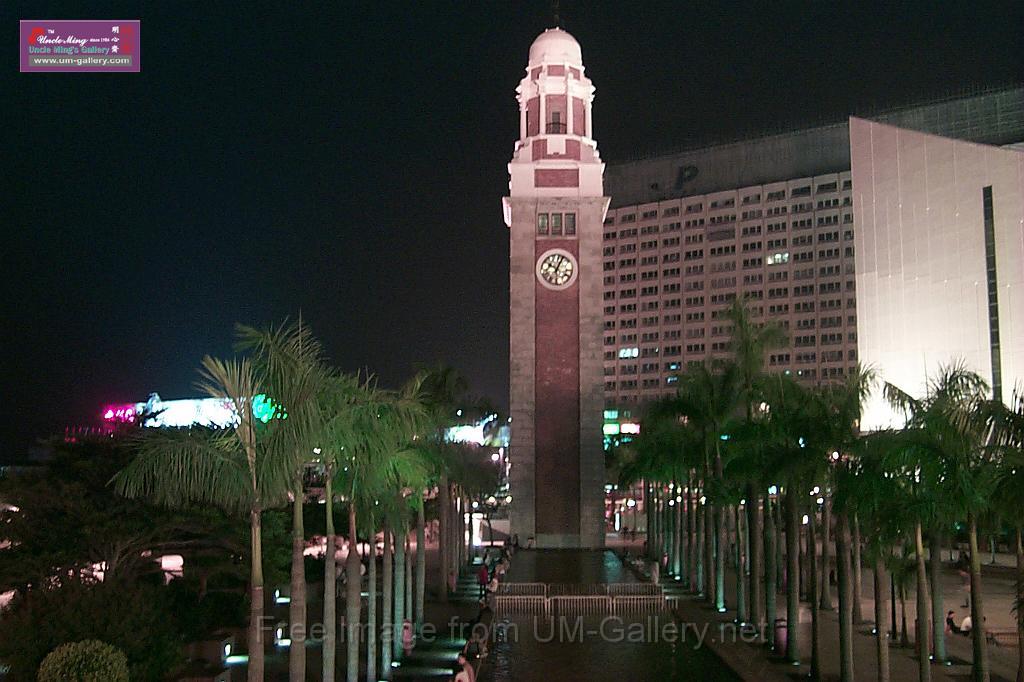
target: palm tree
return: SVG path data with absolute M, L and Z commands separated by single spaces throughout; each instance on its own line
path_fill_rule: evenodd
M 708 596 L 719 612 L 725 612 L 724 577 L 725 552 L 728 545 L 726 531 L 726 501 L 724 482 L 723 441 L 728 438 L 734 417 L 738 393 L 741 389 L 739 369 L 734 363 L 725 363 L 713 372 L 701 364 L 682 378 L 677 395 L 659 402 L 653 414 L 673 415 L 684 420 L 688 427 L 694 431 L 703 456 L 704 490 L 710 504 L 714 505 L 714 529 L 709 521 L 706 525 L 705 565 L 714 567 L 714 581 L 708 580 Z
M 766 417 L 759 422 L 766 469 L 784 485 L 787 610 L 787 630 L 786 657 L 792 664 L 799 664 L 801 660 L 799 636 L 800 538 L 801 516 L 807 491 L 819 480 L 826 461 L 825 452 L 828 434 L 823 434 L 824 412 L 819 397 L 789 377 L 780 375 L 765 381 Z M 812 627 L 811 674 L 816 676 L 818 659 L 817 618 L 818 601 L 812 600 Z M 808 541 L 808 559 L 815 557 L 814 533 Z M 812 595 L 817 596 L 816 576 L 808 576 Z M 815 513 L 808 514 L 809 531 L 813 531 Z
M 913 465 L 911 480 L 919 491 L 931 488 L 935 491 L 932 503 L 922 505 L 925 512 L 919 518 L 935 520 L 944 512 L 950 515 L 966 516 L 971 550 L 970 561 L 971 604 L 973 657 L 972 675 L 975 682 L 988 682 L 990 677 L 983 607 L 980 558 L 978 554 L 978 519 L 988 508 L 988 489 L 991 483 L 992 450 L 985 445 L 991 428 L 984 411 L 988 387 L 979 375 L 967 369 L 963 362 L 958 361 L 939 368 L 936 375 L 928 378 L 924 397 L 916 399 L 892 384 L 886 384 L 885 393 L 890 403 L 907 415 L 907 464 Z M 917 547 L 919 582 L 927 582 L 923 561 L 923 546 L 919 520 L 914 532 Z M 920 647 L 923 657 L 927 657 L 928 618 L 919 616 L 919 638 L 925 641 Z M 926 586 L 918 585 L 919 605 L 927 604 Z M 936 511 L 939 500 L 948 510 Z
M 371 507 L 383 491 L 403 491 L 414 478 L 419 485 L 425 478 L 426 467 L 410 445 L 427 424 L 420 394 L 421 377 L 417 376 L 395 394 L 378 388 L 369 381 L 365 387 L 374 411 L 361 410 L 350 428 L 363 436 L 356 442 L 347 444 L 340 459 L 342 465 L 336 474 L 339 487 L 348 501 L 348 532 L 349 544 L 346 606 L 347 650 L 347 679 L 352 682 L 358 678 L 359 664 L 360 584 L 359 578 L 358 535 L 359 526 L 357 509 Z
M 207 395 L 229 403 L 237 417 L 233 428 L 216 431 L 203 429 L 173 430 L 155 429 L 145 432 L 139 443 L 139 454 L 114 480 L 115 488 L 126 497 L 148 497 L 158 504 L 179 507 L 194 503 L 215 505 L 231 512 L 245 512 L 250 523 L 250 602 L 247 679 L 252 682 L 264 679 L 264 639 L 262 635 L 264 600 L 262 560 L 261 515 L 264 510 L 283 504 L 293 484 L 297 462 L 273 441 L 277 424 L 263 424 L 253 413 L 253 397 L 262 394 L 265 378 L 248 359 L 225 361 L 206 356 L 203 360 L 199 388 Z
M 765 351 L 786 345 L 789 340 L 787 332 L 776 323 L 756 324 L 751 318 L 750 312 L 740 299 L 735 299 L 726 316 L 732 322 L 731 347 L 734 361 L 738 368 L 743 392 L 742 399 L 746 422 L 753 422 L 755 402 L 759 402 L 759 396 L 755 390 L 763 376 Z M 747 524 L 750 540 L 749 563 L 750 567 L 749 588 L 751 621 L 758 627 L 762 624 L 762 612 L 761 576 L 764 570 L 763 541 L 763 519 L 760 501 L 764 481 L 751 478 L 747 483 L 745 492 Z
M 325 393 L 332 386 L 331 375 L 322 358 L 320 345 L 299 316 L 297 324 L 286 322 L 277 327 L 260 330 L 242 325 L 237 326 L 237 349 L 251 351 L 254 363 L 266 378 L 266 388 L 278 403 L 286 406 L 288 418 L 279 425 L 280 436 L 272 442 L 284 451 L 278 455 L 295 461 L 290 494 L 293 511 L 291 582 L 289 612 L 290 627 L 289 678 L 294 682 L 303 682 L 306 677 L 306 582 L 304 570 L 305 534 L 303 524 L 303 505 L 305 501 L 304 476 L 307 464 L 312 460 L 326 436 L 324 427 L 327 421 L 323 410 Z
M 431 439 L 437 447 L 445 444 L 445 427 L 454 425 L 465 402 L 468 383 L 464 376 L 453 367 L 439 364 L 425 369 L 423 374 L 422 389 L 424 403 L 429 410 L 436 427 Z M 457 548 L 452 544 L 455 512 L 452 508 L 451 484 L 449 478 L 449 468 L 451 461 L 438 452 L 435 473 L 438 492 L 439 513 L 438 538 L 441 569 L 439 573 L 438 594 L 445 600 L 448 594 L 448 574 L 457 570 Z
M 886 465 L 890 450 L 898 445 L 892 433 L 883 431 L 860 437 L 852 451 L 854 456 L 845 462 L 837 477 L 836 507 L 861 520 L 867 530 L 865 550 L 873 570 L 874 609 L 877 667 L 878 682 L 887 682 L 890 678 L 889 643 L 890 631 L 888 601 L 897 595 L 889 595 L 889 581 L 886 567 L 891 561 L 891 550 L 901 532 L 904 512 L 901 506 L 901 491 L 899 482 Z
M 850 457 L 859 444 L 859 425 L 863 403 L 870 394 L 875 380 L 875 372 L 871 369 L 859 368 L 847 376 L 845 381 L 827 386 L 822 391 L 826 416 L 825 425 L 828 431 L 827 442 L 833 450 L 831 456 L 835 464 L 832 474 L 836 498 L 836 560 L 840 611 L 839 615 L 841 678 L 844 682 L 854 682 L 853 657 L 853 625 L 854 619 L 853 556 L 850 519 L 853 514 L 852 506 L 841 494 L 841 486 L 848 483 L 853 472 Z M 829 499 L 825 496 L 825 538 L 822 543 L 825 565 L 822 578 L 825 585 L 829 582 L 828 568 L 827 535 Z M 821 605 L 831 607 L 831 597 L 826 600 L 824 591 Z
M 1018 661 L 1017 682 L 1024 682 L 1024 543 L 1021 538 L 1024 525 L 1024 387 L 1019 387 L 1014 392 L 1008 406 L 995 400 L 987 406 L 982 415 L 990 423 L 993 433 L 992 441 L 998 451 L 993 492 L 993 508 L 1002 511 L 1005 519 L 1014 528 L 1016 561 L 1016 588 L 1015 611 L 1018 633 Z

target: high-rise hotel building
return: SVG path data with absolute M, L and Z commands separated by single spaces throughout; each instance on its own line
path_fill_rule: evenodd
M 857 230 L 858 219 L 851 165 L 850 122 L 695 149 L 633 161 L 607 164 L 604 193 L 612 198 L 603 229 L 603 363 L 605 407 L 627 409 L 673 392 L 675 382 L 690 364 L 728 355 L 729 323 L 722 315 L 734 298 L 744 299 L 757 320 L 776 321 L 790 331 L 790 346 L 769 351 L 765 363 L 771 371 L 786 372 L 813 384 L 845 376 L 858 363 Z M 1024 87 L 985 92 L 869 117 L 890 126 L 988 145 L 1003 146 L 1024 141 Z

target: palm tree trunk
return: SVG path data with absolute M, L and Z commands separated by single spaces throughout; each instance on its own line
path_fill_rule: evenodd
M 689 588 L 690 582 L 690 562 L 693 550 L 691 542 L 691 528 L 693 511 L 689 472 L 687 472 L 687 479 L 684 487 L 681 536 L 682 540 L 681 559 L 681 580 L 684 587 Z
M 746 504 L 749 545 L 748 559 L 749 571 L 749 604 L 750 620 L 761 634 L 764 623 L 764 595 L 762 594 L 764 566 L 764 531 L 760 497 L 757 486 L 750 484 L 747 490 Z
M 847 515 L 843 512 L 838 514 L 836 519 L 837 571 L 839 606 L 840 670 L 840 682 L 854 682 L 853 637 L 853 600 L 851 542 Z
M 652 506 L 653 488 L 648 480 L 644 479 L 643 483 L 644 495 L 645 540 L 644 547 L 645 558 L 650 559 L 653 555 L 653 521 Z
M 696 500 L 694 495 L 692 470 L 689 470 L 687 478 L 686 506 L 685 535 L 684 549 L 685 553 L 684 585 L 691 592 L 695 585 L 695 562 L 697 549 L 695 533 L 696 523 Z
M 289 616 L 290 625 L 289 630 L 290 645 L 289 650 L 289 679 L 293 682 L 305 682 L 306 674 L 306 652 L 305 648 L 307 612 L 306 601 L 306 582 L 304 570 L 304 550 L 303 493 L 301 477 L 298 477 L 293 502 L 292 553 Z
M 732 505 L 735 529 L 735 550 L 734 554 L 736 567 L 736 621 L 742 624 L 748 622 L 749 618 L 746 590 L 745 562 L 744 551 L 745 546 L 744 539 L 746 531 L 742 522 L 742 515 L 739 509 L 739 505 Z
M 438 545 L 440 565 L 438 589 L 439 598 L 443 603 L 448 600 L 448 593 L 450 566 L 450 549 L 449 544 L 451 517 L 449 489 L 447 474 L 443 473 L 440 478 L 438 489 L 439 520 L 438 527 Z
M 909 635 L 907 622 L 906 603 L 906 588 L 905 584 L 899 584 L 899 594 L 901 625 L 900 640 L 901 647 L 905 647 L 909 646 Z
M 668 508 L 666 495 L 659 482 L 658 499 L 658 515 L 657 519 L 658 531 L 658 542 L 657 559 L 660 567 L 669 549 L 667 535 Z
M 404 619 L 413 622 L 413 558 L 410 534 L 407 532 L 405 536 L 405 581 L 404 604 Z
M 942 536 L 934 529 L 929 535 L 929 559 L 928 566 L 931 595 L 931 626 L 933 658 L 935 662 L 944 665 L 947 659 L 944 633 L 945 625 L 943 596 L 941 578 L 941 558 Z
M 1018 669 L 1016 678 L 1017 682 L 1024 682 L 1024 542 L 1022 542 L 1022 527 L 1018 525 L 1015 532 L 1016 556 L 1016 613 L 1018 641 Z
M 706 562 L 707 558 L 706 545 L 706 519 L 707 515 L 705 505 L 701 504 L 699 497 L 696 499 L 695 534 L 696 550 L 694 560 L 694 587 L 699 596 L 706 597 L 708 592 Z
M 673 526 L 673 573 L 676 579 L 681 579 L 682 569 L 682 506 L 681 486 L 677 483 L 675 495 Z
M 663 529 L 664 527 L 663 538 L 665 564 L 662 574 L 667 576 L 671 573 L 673 566 L 673 552 L 674 552 L 672 527 L 673 523 L 674 501 L 670 495 L 666 495 L 665 501 L 663 507 Z
M 970 583 L 973 656 L 972 671 L 972 678 L 974 682 L 990 682 L 989 662 L 984 615 L 981 577 L 981 565 L 978 550 L 977 520 L 973 512 L 969 512 L 968 517 L 970 552 Z
M 809 598 L 811 613 L 811 654 L 810 677 L 813 682 L 820 680 L 820 606 L 818 581 L 819 577 L 817 541 L 817 527 L 816 510 L 812 507 L 811 512 L 808 516 L 809 521 L 808 534 L 808 550 L 809 566 L 808 570 L 809 584 Z
M 832 553 L 831 532 L 831 503 L 829 495 L 823 491 L 821 535 L 821 568 L 820 591 L 820 608 L 824 610 L 833 610 L 831 583 Z
M 705 551 L 705 593 L 709 603 L 716 607 L 718 602 L 715 558 L 716 554 L 716 510 L 710 503 L 710 499 L 706 499 L 705 508 L 705 535 L 704 539 Z
M 367 602 L 366 651 L 367 655 L 366 680 L 378 680 L 376 667 L 377 661 L 377 579 L 376 556 L 376 535 L 375 524 L 371 522 L 370 549 L 368 553 L 367 588 L 368 593 Z
M 347 578 L 346 585 L 346 624 L 347 664 L 347 682 L 358 682 L 359 665 L 361 595 L 360 557 L 358 551 L 357 526 L 357 519 L 354 499 L 350 498 L 348 508 L 348 524 L 349 542 L 346 569 Z
M 862 550 L 860 530 L 860 526 L 858 516 L 854 513 L 852 521 L 852 543 L 853 579 L 853 623 L 856 625 L 862 624 L 864 620 L 862 604 L 863 604 L 862 585 L 862 558 L 861 554 Z
M 387 680 L 391 679 L 391 665 L 395 632 L 392 613 L 393 605 L 393 554 L 392 533 L 389 525 L 385 523 L 383 539 L 382 574 L 382 600 L 381 675 L 383 679 Z
M 451 541 L 450 550 L 451 569 L 456 573 L 456 578 L 460 575 L 463 563 L 463 544 L 462 540 L 464 532 L 464 510 L 461 505 L 461 497 L 459 496 L 457 488 L 453 487 L 451 492 L 450 503 L 450 513 L 452 519 L 450 541 Z
M 918 657 L 919 677 L 920 682 L 931 682 L 930 668 L 929 651 L 931 639 L 930 634 L 930 616 L 927 574 L 925 565 L 923 536 L 921 522 L 916 522 L 915 527 L 915 545 L 917 576 L 917 595 L 916 640 Z
M 775 622 L 777 614 L 778 566 L 776 562 L 778 549 L 776 545 L 777 538 L 771 499 L 768 495 L 764 497 L 764 525 L 763 529 L 764 541 L 763 547 L 764 569 L 764 583 L 765 619 L 762 624 L 765 628 L 764 634 L 772 650 L 778 648 L 775 639 Z
M 788 566 L 787 573 L 787 630 L 786 653 L 787 659 L 794 664 L 799 664 L 801 659 L 798 630 L 799 626 L 799 565 L 800 561 L 799 540 L 800 522 L 798 505 L 794 486 L 789 486 L 786 491 L 786 562 Z
M 420 632 L 424 621 L 426 567 L 425 556 L 425 547 L 426 543 L 425 532 L 425 516 L 423 494 L 421 493 L 417 499 L 416 566 L 416 579 L 414 613 L 414 620 L 416 632 Z
M 888 584 L 886 576 L 884 560 L 880 548 L 874 562 L 873 576 L 875 631 L 877 666 L 877 682 L 889 682 L 890 678 L 889 647 L 889 615 L 887 605 L 888 596 L 887 592 Z
M 337 643 L 336 638 L 337 619 L 336 610 L 337 601 L 336 592 L 337 571 L 335 562 L 336 540 L 333 512 L 332 474 L 329 468 L 325 477 L 325 507 L 326 535 L 323 614 L 324 637 L 322 657 L 322 679 L 326 682 L 333 682 L 335 677 L 335 664 Z
M 395 532 L 394 560 L 393 625 L 392 651 L 394 660 L 400 660 L 402 651 L 402 640 L 401 636 L 404 618 L 405 570 L 405 545 L 404 540 L 406 533 L 403 528 L 401 533 Z
M 657 559 L 658 555 L 659 530 L 657 522 L 658 520 L 658 504 L 656 487 L 653 483 L 649 483 L 649 495 L 647 513 L 650 527 L 647 546 L 648 558 L 653 561 Z
M 463 494 L 461 488 L 457 488 L 457 492 L 459 499 L 459 507 L 461 511 L 459 514 L 457 538 L 458 544 L 458 564 L 460 567 L 469 563 L 469 551 L 467 545 L 471 540 L 467 531 L 466 513 L 470 511 L 467 503 L 467 499 Z M 396 536 L 396 556 L 398 551 L 398 541 Z M 471 513 L 469 523 L 473 522 Z
M 810 554 L 808 544 L 808 532 L 804 531 L 801 523 L 799 539 L 801 555 L 799 581 L 800 596 L 803 601 L 809 601 L 809 588 L 810 582 L 808 576 L 808 567 L 810 559 Z
M 250 620 L 248 630 L 248 655 L 247 678 L 248 682 L 264 682 L 264 642 L 263 635 L 264 590 L 262 559 L 261 510 L 256 507 L 250 511 L 250 541 L 251 545 L 250 590 Z
M 715 543 L 715 591 L 716 607 L 719 612 L 726 612 L 726 606 L 724 585 L 725 577 L 725 560 L 728 544 L 726 521 L 726 506 L 721 503 L 715 503 L 716 534 Z M 720 439 L 716 437 L 714 443 L 715 447 L 714 468 L 715 479 L 721 485 L 724 480 L 724 471 L 720 448 Z

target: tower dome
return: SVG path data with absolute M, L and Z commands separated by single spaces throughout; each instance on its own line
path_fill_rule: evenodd
M 572 35 L 560 28 L 551 28 L 546 30 L 535 39 L 529 50 L 529 61 L 531 65 L 546 62 L 564 63 L 582 67 L 582 55 L 580 45 Z

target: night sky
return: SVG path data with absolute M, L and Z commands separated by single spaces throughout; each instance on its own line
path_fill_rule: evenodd
M 0 460 L 20 457 L 35 438 L 94 421 L 103 402 L 142 400 L 152 390 L 167 399 L 194 395 L 195 368 L 204 354 L 230 355 L 233 323 L 267 324 L 301 311 L 342 369 L 371 368 L 390 386 L 409 376 L 414 363 L 442 360 L 463 369 L 475 392 L 507 406 L 507 235 L 499 209 L 519 120 L 514 95 L 533 37 L 551 24 L 550 3 L 475 2 L 238 2 L 64 3 L 6 1 L 0 7 L 0 37 L 14 43 L 19 19 L 142 18 L 142 74 L 19 74 L 13 43 L 0 52 L 0 212 L 3 300 Z M 582 2 L 561 1 L 562 26 L 581 41 L 587 72 L 597 88 L 593 122 L 603 159 L 611 161 L 719 136 L 838 120 L 847 114 L 944 95 L 966 87 L 1006 84 L 1022 80 L 1022 3 L 901 2 L 884 5 Z

